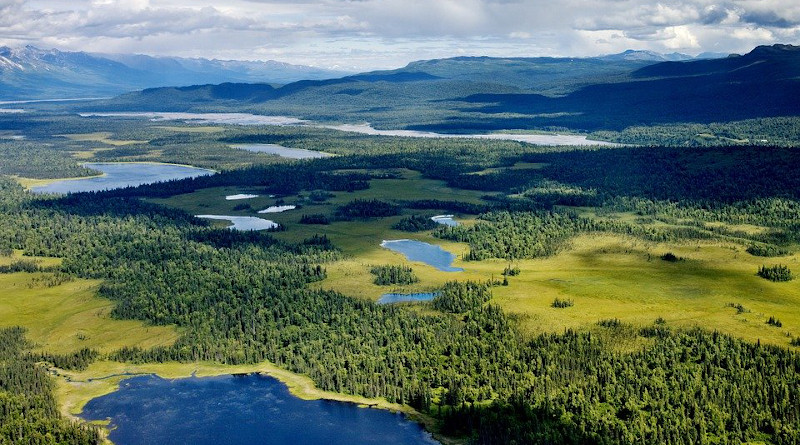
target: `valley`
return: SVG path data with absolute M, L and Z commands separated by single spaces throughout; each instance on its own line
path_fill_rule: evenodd
M 543 60 L 517 61 L 504 71 L 496 96 L 464 96 L 455 107 L 451 93 L 475 89 L 475 66 L 494 67 L 484 59 L 415 64 L 409 69 L 278 87 L 260 85 L 153 89 L 99 101 L 25 106 L 25 113 L 0 113 L 0 370 L 23 383 L 0 391 L 6 414 L 0 436 L 22 430 L 33 439 L 57 432 L 69 443 L 158 443 L 204 420 L 199 413 L 187 424 L 167 416 L 176 406 L 149 414 L 160 423 L 145 436 L 107 416 L 123 420 L 135 402 L 167 404 L 162 394 L 184 391 L 180 404 L 200 411 L 216 398 L 230 398 L 230 411 L 251 418 L 273 408 L 241 402 L 254 393 L 302 412 L 309 407 L 336 427 L 363 426 L 351 443 L 377 443 L 392 427 L 412 435 L 395 443 L 745 443 L 794 444 L 800 437 L 800 280 L 800 164 L 792 99 L 781 102 L 758 116 L 690 114 L 681 122 L 639 107 L 641 122 L 626 121 L 635 111 L 623 101 L 597 106 L 598 114 L 620 105 L 608 126 L 583 109 L 560 109 L 592 91 L 632 87 L 658 91 L 656 76 L 689 75 L 669 64 L 627 66 L 648 80 L 633 80 L 617 65 L 602 65 L 582 80 L 607 80 L 595 88 L 549 73 L 547 82 L 524 85 L 561 94 L 543 100 L 522 89 L 518 65 L 543 64 Z M 341 114 L 334 112 L 345 85 L 398 99 L 384 110 L 363 111 L 375 103 L 343 100 Z M 685 62 L 695 67 L 733 66 L 719 77 L 744 75 L 738 59 Z M 288 419 L 267 427 L 279 432 L 299 415 L 280 410 Z M 793 49 L 775 48 L 785 69 Z M 258 433 L 242 428 L 240 441 L 257 440 Z M 309 428 L 309 444 L 326 435 Z M 309 113 L 324 96 L 333 101 Z M 763 49 L 741 58 L 771 56 Z M 202 105 L 187 105 L 200 97 L 213 98 Z M 205 419 L 222 423 L 216 411 Z M 271 96 L 260 103 L 251 94 Z

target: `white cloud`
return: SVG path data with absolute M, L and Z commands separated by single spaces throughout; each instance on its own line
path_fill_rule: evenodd
M 744 52 L 761 43 L 797 43 L 800 38 L 800 3 L 795 0 L 596 0 L 562 0 L 557 4 L 540 0 L 324 0 L 320 1 L 256 0 L 0 0 L 0 44 L 32 44 L 69 50 L 111 51 L 243 59 L 268 58 L 320 66 L 354 66 L 360 69 L 399 66 L 411 60 L 465 54 L 511 56 L 568 55 L 582 56 L 621 51 L 629 48 L 689 52 L 711 51 Z

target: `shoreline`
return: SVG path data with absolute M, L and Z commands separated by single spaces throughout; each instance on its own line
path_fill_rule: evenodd
M 107 176 L 107 173 L 101 171 L 101 174 L 88 176 L 64 178 L 52 178 L 44 179 L 30 178 L 19 176 L 10 176 L 28 191 L 35 187 L 46 186 L 55 182 L 93 179 Z M 87 164 L 102 164 L 106 165 L 129 164 L 139 164 L 162 165 L 166 165 L 190 168 L 207 171 L 212 175 L 220 172 L 214 169 L 199 167 L 192 165 L 166 162 L 150 161 L 114 161 L 106 162 L 102 161 L 100 162 L 87 162 L 79 163 L 79 165 L 84 166 Z
M 59 369 L 50 369 L 56 380 L 56 397 L 61 413 L 69 419 L 101 427 L 102 434 L 106 443 L 113 443 L 107 439 L 107 425 L 99 425 L 95 422 L 89 422 L 79 416 L 85 406 L 90 400 L 116 391 L 123 380 L 140 375 L 154 375 L 166 379 L 173 379 L 256 373 L 272 377 L 284 384 L 293 396 L 303 400 L 317 400 L 321 399 L 354 404 L 362 408 L 381 409 L 403 414 L 411 421 L 417 423 L 437 441 L 444 445 L 456 445 L 463 442 L 443 436 L 438 431 L 437 420 L 408 406 L 389 402 L 381 398 L 369 398 L 327 391 L 319 389 L 309 377 L 283 369 L 269 362 L 245 365 L 228 365 L 206 362 L 181 363 L 175 362 L 134 364 L 102 360 L 94 363 L 85 371 L 67 371 Z

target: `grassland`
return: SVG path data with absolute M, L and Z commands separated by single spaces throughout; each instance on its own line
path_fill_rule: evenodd
M 532 335 L 544 332 L 561 332 L 565 329 L 594 329 L 599 320 L 614 318 L 635 325 L 645 325 L 660 317 L 672 326 L 688 327 L 699 326 L 717 330 L 749 340 L 787 346 L 791 335 L 800 335 L 800 282 L 772 283 L 755 275 L 760 265 L 778 261 L 800 271 L 800 257 L 796 255 L 773 260 L 748 255 L 739 239 L 661 244 L 619 235 L 593 234 L 574 238 L 569 248 L 550 258 L 513 261 L 522 270 L 519 276 L 509 278 L 509 286 L 494 287 L 494 302 L 518 317 L 525 332 Z M 329 277 L 316 285 L 358 298 L 376 300 L 385 292 L 417 292 L 434 290 L 449 280 L 480 280 L 499 279 L 508 261 L 497 259 L 466 263 L 459 258 L 469 250 L 467 245 L 434 238 L 430 232 L 410 233 L 390 229 L 403 215 L 379 219 L 334 222 L 329 225 L 303 225 L 298 222 L 303 213 L 332 214 L 334 208 L 353 199 L 393 199 L 401 189 L 403 199 L 438 199 L 481 203 L 480 192 L 448 188 L 443 182 L 420 178 L 416 172 L 406 171 L 403 179 L 372 180 L 370 189 L 348 193 L 338 193 L 324 203 L 312 203 L 299 196 L 271 198 L 265 195 L 245 201 L 224 201 L 225 194 L 260 192 L 256 190 L 222 188 L 201 190 L 191 194 L 152 201 L 194 212 L 255 216 L 255 211 L 279 202 L 304 206 L 298 210 L 260 216 L 285 224 L 287 231 L 276 233 L 275 237 L 296 242 L 316 234 L 326 234 L 347 258 L 325 266 Z M 457 255 L 453 266 L 464 268 L 464 272 L 442 272 L 422 263 L 410 263 L 420 281 L 412 285 L 387 287 L 373 284 L 369 270 L 372 265 L 409 264 L 404 256 L 379 247 L 382 240 L 409 238 L 436 244 Z M 766 229 L 758 226 L 715 223 L 708 225 L 755 234 Z M 560 309 L 550 307 L 555 298 L 574 300 L 574 307 Z M 633 222 L 639 217 L 631 213 L 618 213 L 601 217 Z M 667 251 L 684 259 L 674 263 L 659 259 Z M 601 218 L 595 208 L 576 209 L 584 216 Z M 782 321 L 783 327 L 777 328 L 764 323 L 771 315 Z M 462 215 L 459 219 L 463 224 L 475 224 L 475 217 Z M 236 211 L 232 207 L 246 202 L 253 208 Z M 645 225 L 666 226 L 665 221 L 639 222 Z M 743 306 L 747 312 L 739 312 L 728 303 Z M 436 212 L 407 210 L 403 214 Z
M 562 332 L 566 329 L 593 329 L 598 321 L 615 318 L 634 325 L 646 325 L 661 317 L 671 326 L 691 327 L 698 326 L 723 332 L 749 340 L 787 346 L 791 335 L 800 335 L 800 285 L 796 282 L 772 283 L 754 274 L 765 259 L 748 255 L 740 245 L 709 242 L 664 244 L 652 243 L 617 235 L 585 235 L 573 239 L 571 248 L 551 258 L 513 261 L 521 272 L 519 276 L 509 278 L 509 286 L 494 287 L 494 302 L 501 305 L 506 312 L 517 315 L 525 332 L 531 335 L 546 332 Z M 361 298 L 376 299 L 388 288 L 371 284 L 368 267 L 373 264 L 407 264 L 403 256 L 378 247 L 380 236 L 374 236 L 370 242 L 361 242 L 365 249 L 353 257 L 328 266 L 328 278 L 318 285 Z M 465 268 L 461 273 L 442 272 L 421 263 L 411 264 L 421 282 L 391 291 L 414 292 L 435 289 L 448 280 L 477 280 L 498 279 L 509 262 L 502 260 L 467 262 L 456 259 L 454 266 Z M 422 234 L 411 238 L 437 244 L 459 256 L 467 251 L 468 245 L 447 242 Z M 574 307 L 561 309 L 550 307 L 555 298 L 574 300 Z M 796 255 L 779 260 L 800 271 L 800 257 Z M 667 251 L 684 258 L 674 264 L 660 258 Z M 765 323 L 771 315 L 783 321 L 783 328 L 776 328 Z M 742 305 L 748 312 L 739 312 L 728 303 Z M 383 232 L 381 236 L 392 237 L 393 232 Z
M 102 352 L 110 352 L 124 346 L 138 345 L 144 347 L 172 344 L 179 334 L 173 327 L 148 326 L 141 322 L 128 320 L 116 320 L 109 317 L 114 302 L 97 297 L 96 293 L 99 281 L 76 279 L 56 286 L 48 287 L 43 277 L 49 273 L 19 273 L 0 274 L 0 326 L 20 325 L 28 328 L 28 336 L 36 345 L 37 349 L 55 353 L 70 353 L 85 347 L 96 349 Z M 36 259 L 43 266 L 52 265 L 59 260 L 51 259 Z M 0 264 L 18 259 L 18 253 L 12 258 L 0 258 Z

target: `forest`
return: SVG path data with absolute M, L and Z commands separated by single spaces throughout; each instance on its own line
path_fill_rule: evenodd
M 391 220 L 397 229 L 467 244 L 466 262 L 503 259 L 496 273 L 511 281 L 521 278 L 513 260 L 549 257 L 569 249 L 571 240 L 582 234 L 621 234 L 649 242 L 689 242 L 714 239 L 738 244 L 764 260 L 768 277 L 786 277 L 782 268 L 768 268 L 796 250 L 800 208 L 800 157 L 794 149 L 760 146 L 696 148 L 632 147 L 581 150 L 531 147 L 517 143 L 336 136 L 329 142 L 341 156 L 305 161 L 284 161 L 219 149 L 216 175 L 116 190 L 60 196 L 33 196 L 7 174 L 44 178 L 51 174 L 49 152 L 28 153 L 42 162 L 17 166 L 0 178 L 0 251 L 21 250 L 27 255 L 62 258 L 58 272 L 79 278 L 103 280 L 98 294 L 114 302 L 113 317 L 180 327 L 181 336 L 173 346 L 125 347 L 105 355 L 82 349 L 69 356 L 29 352 L 22 329 L 2 330 L 0 396 L 3 401 L 1 436 L 14 444 L 20 427 L 39 428 L 52 439 L 26 433 L 20 443 L 97 443 L 97 430 L 60 418 L 42 361 L 62 368 L 81 367 L 98 358 L 137 363 L 212 361 L 225 364 L 250 364 L 268 360 L 281 367 L 310 377 L 321 389 L 389 400 L 410 406 L 437 419 L 441 433 L 468 443 L 666 444 L 763 442 L 779 445 L 800 443 L 800 356 L 788 337 L 783 347 L 751 342 L 708 329 L 677 327 L 658 319 L 641 326 L 618 321 L 601 323 L 586 331 L 569 330 L 531 335 L 520 328 L 520 321 L 493 298 L 502 281 L 448 281 L 420 308 L 378 304 L 318 286 L 345 254 L 326 234 L 330 225 Z M 183 210 L 152 201 L 218 187 L 239 187 L 284 197 L 315 193 L 321 204 L 313 210 L 303 208 L 302 224 L 318 232 L 304 239 L 280 238 L 281 233 L 241 232 L 218 228 Z M 197 153 L 181 161 L 209 160 L 200 148 L 210 139 L 212 152 L 229 139 L 242 136 L 320 149 L 327 132 L 277 128 L 266 130 L 232 129 L 211 136 L 194 133 L 164 140 L 160 130 L 119 123 L 119 139 L 156 136 L 162 147 L 177 147 L 175 153 Z M 349 198 L 383 180 L 399 180 L 407 170 L 455 189 L 482 192 L 480 200 L 405 199 L 404 193 L 368 198 Z M 372 263 L 370 279 L 382 285 L 413 283 L 419 269 Z M 473 222 L 455 227 L 433 226 L 423 210 L 469 214 Z M 765 231 L 738 230 L 718 223 L 764 225 Z M 344 196 L 345 204 L 324 206 L 328 195 Z M 632 350 L 617 347 L 620 338 L 638 345 Z M 20 413 L 30 413 L 41 421 L 24 423 Z M 107 159 L 135 152 L 108 150 Z M 172 157 L 143 150 L 162 162 Z M 578 302 L 556 310 L 580 311 Z M 612 217 L 612 212 L 629 212 L 633 218 Z

